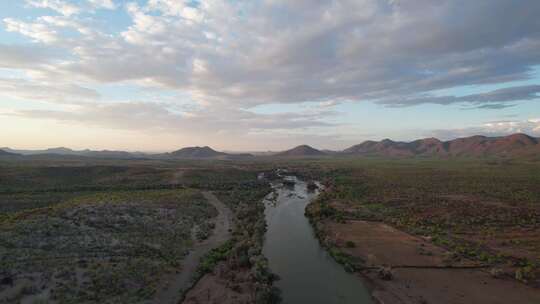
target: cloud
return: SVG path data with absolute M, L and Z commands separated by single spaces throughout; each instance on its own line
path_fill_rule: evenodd
M 482 109 L 499 110 L 514 107 L 517 105 L 513 104 L 507 104 L 501 103 L 498 103 L 494 104 L 482 104 L 484 105 L 477 106 L 470 108 L 463 108 L 466 109 Z
M 191 1 L 165 0 L 149 0 L 147 8 L 149 10 L 157 10 L 162 14 L 166 16 L 176 16 L 184 18 L 188 20 L 198 22 L 202 21 L 203 16 L 200 10 L 195 6 L 193 6 Z
M 102 8 L 111 10 L 116 9 L 117 6 L 116 5 L 113 0 L 88 0 L 89 3 L 96 8 Z
M 492 121 L 476 126 L 466 128 L 456 129 L 437 130 L 427 133 L 426 136 L 431 136 L 443 139 L 451 139 L 475 135 L 496 136 L 502 136 L 517 133 L 524 133 L 533 136 L 540 137 L 540 118 L 533 118 L 526 120 L 512 120 Z
M 324 118 L 337 114 L 331 111 L 311 111 L 300 113 L 258 114 L 241 110 L 222 110 L 199 109 L 188 107 L 179 108 L 173 105 L 153 102 L 118 102 L 108 101 L 101 103 L 87 102 L 72 106 L 65 110 L 17 110 L 1 111 L 0 116 L 15 118 L 32 119 L 43 121 L 50 120 L 60 125 L 108 130 L 108 134 L 125 131 L 134 132 L 144 138 L 151 135 L 155 142 L 160 138 L 171 138 L 188 135 L 192 144 L 210 144 L 244 150 L 286 149 L 300 142 L 327 148 L 339 146 L 343 147 L 352 145 L 356 141 L 344 138 L 343 134 L 329 131 L 340 125 L 325 122 Z
M 9 45 L 0 43 L 0 68 L 27 69 L 34 69 L 38 66 L 52 62 L 55 58 L 51 50 L 43 47 L 36 46 L 30 47 L 19 45 Z
M 41 16 L 33 22 L 26 22 L 11 18 L 6 18 L 3 20 L 8 32 L 16 32 L 30 38 L 35 42 L 40 42 L 47 45 L 50 48 L 54 48 L 58 50 L 61 48 L 71 48 L 74 41 L 73 36 L 61 35 L 67 30 L 74 30 L 76 31 L 87 40 L 92 38 L 97 33 L 90 28 L 77 20 L 64 16 Z M 31 48 L 36 46 L 26 46 Z M 20 44 L 18 47 L 22 47 Z
M 94 90 L 79 86 L 80 85 L 62 83 L 38 82 L 25 79 L 15 78 L 0 78 L 0 96 L 6 98 L 13 99 L 17 99 L 25 101 L 38 101 L 61 104 L 77 104 L 92 101 L 99 99 L 100 95 Z
M 38 8 L 45 8 L 53 10 L 65 16 L 69 16 L 74 15 L 80 13 L 80 8 L 77 6 L 61 0 L 26 0 L 27 5 Z
M 486 93 L 472 94 L 458 97 L 454 96 L 432 96 L 383 99 L 378 101 L 378 103 L 398 107 L 429 103 L 445 105 L 456 103 L 469 103 L 474 105 L 478 108 L 495 109 L 505 108 L 511 106 L 505 103 L 526 100 L 533 100 L 540 99 L 540 85 L 530 85 L 528 86 L 518 86 L 500 89 L 492 91 Z
M 9 32 L 17 32 L 23 35 L 33 39 L 35 42 L 52 43 L 58 40 L 58 32 L 44 24 L 40 23 L 30 23 L 24 22 L 10 18 L 3 19 L 6 26 L 6 30 Z
M 239 110 L 224 110 L 214 111 L 206 109 L 171 109 L 170 105 L 160 103 L 142 102 L 111 102 L 103 103 L 87 102 L 78 104 L 70 110 L 24 110 L 14 111 L 11 115 L 25 118 L 48 119 L 78 124 L 98 126 L 104 128 L 128 130 L 139 130 L 152 132 L 158 131 L 174 133 L 183 130 L 188 130 L 194 134 L 207 134 L 214 131 L 240 133 L 259 132 L 263 130 L 280 130 L 290 132 L 291 129 L 304 129 L 331 126 L 320 118 L 335 114 L 330 111 L 318 111 L 299 114 L 291 113 L 269 114 L 256 114 L 251 112 Z M 81 93 L 77 89 L 75 93 Z
M 508 108 L 523 100 L 536 100 L 540 89 L 540 85 L 516 86 L 479 94 L 434 96 L 433 91 L 465 86 L 491 84 L 506 85 L 512 81 L 531 80 L 533 68 L 540 65 L 540 2 L 533 0 L 514 1 L 500 0 L 421 0 L 415 1 L 369 0 L 289 1 L 284 0 L 240 1 L 218 0 L 153 0 L 128 2 L 124 5 L 107 0 L 89 0 L 73 2 L 58 0 L 26 0 L 27 6 L 55 10 L 59 15 L 22 18 L 11 17 L 2 20 L 6 30 L 29 38 L 32 42 L 13 45 L 0 44 L 0 67 L 20 70 L 26 77 L 17 89 L 5 91 L 10 97 L 45 99 L 39 90 L 52 91 L 48 102 L 74 103 L 92 102 L 94 107 L 82 106 L 71 112 L 25 112 L 20 115 L 134 129 L 145 124 L 167 129 L 244 132 L 280 128 L 334 128 L 328 121 L 331 112 L 320 112 L 318 118 L 305 113 L 266 116 L 249 112 L 254 107 L 267 104 L 317 103 L 319 109 L 329 109 L 341 103 L 373 101 L 385 106 L 402 107 L 429 103 L 443 105 L 458 104 L 465 108 L 492 110 Z M 176 101 L 196 103 L 200 109 L 179 114 L 169 107 L 144 103 L 118 104 L 100 99 L 96 92 L 86 91 L 87 86 L 133 85 L 139 89 L 178 93 L 184 97 Z M 100 9 L 124 9 L 131 22 L 124 28 L 103 26 L 109 21 L 93 11 Z M 123 113 L 132 113 L 138 120 L 123 117 Z
M 522 1 L 517 4 L 502 0 L 456 1 L 419 1 L 411 2 L 372 0 L 352 1 L 259 1 L 255 2 L 215 0 L 198 2 L 188 1 L 150 0 L 145 3 L 130 3 L 125 6 L 133 24 L 116 36 L 105 32 L 75 41 L 59 43 L 58 25 L 42 20 L 28 23 L 10 18 L 5 20 L 8 30 L 15 31 L 44 43 L 54 43 L 73 54 L 65 65 L 57 67 L 67 73 L 104 83 L 133 81 L 152 86 L 186 91 L 195 99 L 208 104 L 226 104 L 238 107 L 246 107 L 269 103 L 296 103 L 310 101 L 381 100 L 384 104 L 411 105 L 426 102 L 448 104 L 454 99 L 461 101 L 461 97 L 451 96 L 437 99 L 425 96 L 426 92 L 463 85 L 499 83 L 530 78 L 531 67 L 540 64 L 540 22 L 536 17 L 540 10 L 538 1 Z M 29 1 L 33 6 L 63 7 L 64 1 Z M 98 1 L 103 7 L 114 7 L 114 2 Z M 397 103 L 392 96 L 402 96 Z

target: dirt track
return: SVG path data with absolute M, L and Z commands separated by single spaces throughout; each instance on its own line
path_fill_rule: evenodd
M 206 253 L 222 244 L 229 239 L 230 235 L 229 229 L 232 224 L 233 215 L 229 208 L 220 201 L 215 195 L 210 192 L 204 192 L 203 195 L 218 211 L 218 215 L 215 220 L 215 228 L 212 235 L 206 240 L 195 245 L 190 252 L 184 259 L 181 266 L 181 271 L 177 274 L 173 275 L 167 280 L 168 284 L 163 289 L 159 290 L 154 299 L 151 303 L 168 304 L 175 304 L 179 302 L 181 298 L 181 292 L 191 287 L 193 278 L 200 260 Z

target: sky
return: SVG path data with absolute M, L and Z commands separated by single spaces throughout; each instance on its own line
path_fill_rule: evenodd
M 0 0 L 0 129 L 0 146 L 22 149 L 36 149 L 61 146 L 77 149 L 104 149 L 138 151 L 171 151 L 182 147 L 209 145 L 219 150 L 240 151 L 281 150 L 304 143 L 323 149 L 341 149 L 368 140 L 390 139 L 407 141 L 427 137 L 436 137 L 444 140 L 478 134 L 496 136 L 520 132 L 540 137 L 540 0 L 468 0 L 183 0 Z

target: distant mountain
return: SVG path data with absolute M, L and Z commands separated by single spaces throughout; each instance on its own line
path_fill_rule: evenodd
M 15 153 L 23 155 L 27 155 L 46 154 L 50 154 L 69 155 L 75 155 L 78 153 L 77 152 L 68 148 L 62 147 L 52 148 L 41 150 L 21 150 L 11 149 L 6 147 L 4 148 L 0 148 L 1 149 L 11 153 Z
M 240 159 L 252 157 L 254 156 L 246 153 L 240 154 L 226 153 L 217 151 L 207 146 L 202 147 L 188 147 L 169 153 L 165 154 L 165 157 L 171 158 L 194 159 Z
M 273 156 L 288 157 L 292 157 L 311 156 L 320 156 L 325 155 L 327 154 L 310 146 L 306 145 L 301 145 L 292 149 L 277 153 Z
M 79 154 L 78 152 L 68 148 L 62 147 L 59 147 L 55 148 L 51 148 L 41 151 L 37 151 L 40 153 L 34 153 L 37 154 L 51 154 L 70 155 L 75 155 Z
M 170 153 L 171 156 L 178 158 L 213 158 L 226 155 L 226 153 L 216 151 L 213 149 L 207 146 L 203 147 L 187 147 Z
M 96 151 L 87 149 L 85 150 L 74 150 L 62 147 L 39 150 L 16 150 L 8 148 L 0 148 L 7 153 L 14 153 L 35 158 L 52 157 L 56 158 L 67 157 L 82 157 L 108 159 L 138 159 L 142 158 L 149 159 L 169 159 L 173 158 L 184 159 L 225 159 L 227 160 L 242 159 L 253 157 L 253 155 L 245 153 L 226 153 L 216 151 L 209 147 L 205 146 L 206 147 L 190 147 L 181 149 L 170 153 L 156 154 L 150 154 L 138 152 L 112 151 L 108 150 Z
M 457 156 L 468 157 L 491 156 L 511 156 L 532 155 L 540 153 L 540 140 L 525 134 L 514 134 L 509 136 L 499 137 L 473 136 L 464 138 L 460 138 L 444 142 L 434 138 L 430 138 L 422 139 L 411 142 L 397 142 L 387 139 L 380 141 L 367 141 L 344 150 L 344 154 L 371 156 L 405 157 L 420 156 L 436 156 L 440 157 Z
M 367 141 L 344 150 L 343 152 L 347 154 L 373 155 L 390 156 L 410 156 L 414 155 L 409 146 L 409 143 L 401 142 L 395 142 L 389 139 L 385 139 L 379 142 L 375 141 Z
M 82 154 L 83 156 L 99 158 L 112 158 L 123 159 L 140 158 L 145 156 L 143 155 L 138 154 L 122 151 L 113 151 L 107 150 L 97 151 L 85 150 Z
M 19 154 L 8 152 L 2 149 L 0 149 L 0 156 L 19 156 Z
M 257 156 L 297 157 L 332 156 L 347 155 L 393 157 L 475 157 L 492 156 L 515 157 L 534 157 L 540 160 L 540 139 L 519 133 L 507 136 L 499 137 L 474 136 L 445 141 L 434 138 L 428 138 L 407 142 L 393 141 L 389 139 L 378 141 L 366 141 L 339 152 L 326 150 L 322 151 L 306 145 L 301 145 L 289 150 L 277 153 L 267 152 L 257 154 Z M 256 157 L 252 154 L 228 153 L 217 151 L 207 146 L 202 147 L 188 147 L 169 153 L 156 154 L 136 153 L 121 151 L 111 151 L 107 150 L 97 151 L 87 149 L 78 151 L 63 147 L 40 150 L 16 150 L 8 148 L 0 148 L 0 156 L 30 156 L 34 158 L 64 158 L 68 157 L 73 158 L 83 157 L 109 159 L 206 159 L 241 160 Z
M 0 149 L 10 153 L 12 153 L 29 156 L 47 155 L 64 156 L 77 156 L 97 158 L 129 159 L 143 157 L 144 155 L 137 153 L 131 153 L 123 151 L 111 151 L 107 150 L 97 151 L 89 150 L 87 149 L 78 151 L 63 147 L 58 147 L 56 148 L 52 148 L 41 150 L 18 150 L 7 148 L 0 148 Z

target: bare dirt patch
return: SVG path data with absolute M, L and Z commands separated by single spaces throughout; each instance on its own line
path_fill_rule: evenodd
M 253 303 L 255 300 L 255 295 L 253 291 L 255 290 L 254 282 L 250 275 L 249 269 L 242 271 L 238 271 L 232 272 L 228 271 L 224 263 L 220 263 L 213 272 L 204 276 L 197 284 L 194 288 L 189 291 L 183 303 L 186 304 L 216 303 L 223 304 L 234 304 Z
M 374 284 L 374 297 L 384 303 L 476 303 L 480 304 L 515 303 L 540 303 L 540 292 L 536 289 L 520 283 L 514 280 L 494 278 L 489 272 L 489 268 L 484 270 L 460 268 L 464 266 L 474 266 L 479 264 L 467 260 L 451 261 L 452 253 L 421 238 L 410 235 L 382 223 L 361 221 L 349 221 L 345 223 L 325 222 L 324 228 L 329 241 L 333 242 L 344 252 L 365 261 L 365 267 L 387 266 L 391 268 L 392 280 L 382 280 L 379 273 L 374 270 L 361 272 Z M 404 266 L 417 266 L 420 268 L 401 268 Z M 444 267 L 458 267 L 454 269 Z

